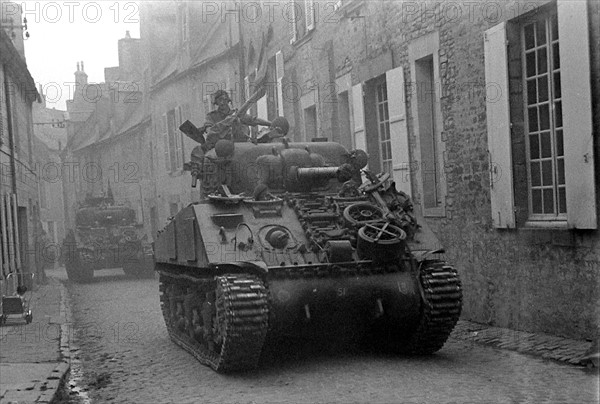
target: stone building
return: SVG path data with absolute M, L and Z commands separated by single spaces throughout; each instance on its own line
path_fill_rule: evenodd
M 33 143 L 32 104 L 38 100 L 38 94 L 25 60 L 23 40 L 24 35 L 20 9 L 15 3 L 0 2 L 2 13 L 0 35 L 0 243 L 0 264 L 2 268 L 0 279 L 4 279 L 10 273 L 35 272 L 35 239 L 39 217 L 38 190 L 38 177 L 35 167 L 35 160 L 33 152 Z
M 240 5 L 246 88 L 263 68 L 271 87 L 258 109 L 270 117 L 283 113 L 291 123 L 294 140 L 326 137 L 369 152 L 369 169 L 392 173 L 398 188 L 410 194 L 446 249 L 448 260 L 459 269 L 464 285 L 464 319 L 516 329 L 547 332 L 575 338 L 595 338 L 598 328 L 600 236 L 598 231 L 599 193 L 600 53 L 600 5 L 594 1 L 482 2 L 469 3 L 343 0 L 339 1 L 294 0 L 288 3 L 256 3 Z
M 151 209 L 150 217 L 156 229 L 161 229 L 168 218 L 199 197 L 198 191 L 191 188 L 191 178 L 188 172 L 183 171 L 183 164 L 190 160 L 190 153 L 198 144 L 185 136 L 177 128 L 187 119 L 201 127 L 207 113 L 213 109 L 210 96 L 218 89 L 227 89 L 236 103 L 240 102 L 238 85 L 241 81 L 239 52 L 240 48 L 239 21 L 233 18 L 222 21 L 219 14 L 206 12 L 207 7 L 212 8 L 215 3 L 206 1 L 190 2 L 172 2 L 144 2 L 140 4 L 140 33 L 146 69 L 144 73 L 145 84 L 149 90 L 148 95 L 149 114 L 152 118 L 153 139 L 150 145 L 157 191 L 155 205 Z M 223 2 L 222 6 L 229 12 L 236 14 L 236 2 Z
M 64 216 L 62 163 L 60 154 L 67 142 L 67 130 L 66 111 L 46 107 L 46 99 L 40 86 L 38 91 L 42 102 L 34 103 L 32 112 L 34 133 L 33 149 L 35 158 L 35 166 L 38 177 L 38 186 L 41 224 L 48 235 L 49 240 L 55 244 L 60 244 L 65 236 Z

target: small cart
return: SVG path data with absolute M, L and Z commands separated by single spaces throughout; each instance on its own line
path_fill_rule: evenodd
M 33 318 L 32 312 L 30 308 L 30 304 L 33 293 L 33 279 L 35 275 L 32 273 L 9 273 L 4 280 L 0 281 L 0 290 L 2 293 L 2 298 L 0 304 L 0 325 L 6 324 L 7 319 L 16 317 L 24 319 L 27 324 L 31 323 Z M 16 291 L 13 293 L 9 292 L 12 290 Z

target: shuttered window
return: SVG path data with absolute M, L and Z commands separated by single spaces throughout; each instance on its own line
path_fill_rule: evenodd
M 306 27 L 307 32 L 308 31 L 313 30 L 315 27 L 315 7 L 314 0 L 306 0 L 304 1 L 305 5 Z
M 513 176 L 514 164 L 527 166 L 527 206 L 515 206 L 528 211 L 525 226 L 550 226 L 587 229 L 597 229 L 594 162 L 593 153 L 590 78 L 589 34 L 586 2 L 558 1 L 515 23 L 519 30 L 519 43 L 510 46 L 520 46 L 522 97 L 512 97 L 509 104 L 508 78 L 509 64 L 507 56 L 506 24 L 502 23 L 485 32 L 485 36 L 488 142 L 490 158 L 490 183 L 493 221 L 496 227 L 516 227 Z M 511 154 L 510 112 L 519 108 L 523 111 L 525 149 L 522 154 L 524 161 L 513 161 Z M 512 146 L 519 147 L 518 141 Z

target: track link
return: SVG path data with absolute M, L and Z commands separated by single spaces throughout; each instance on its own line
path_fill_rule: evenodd
M 246 274 L 229 274 L 208 279 L 198 279 L 161 270 L 160 275 L 161 308 L 170 337 L 178 345 L 193 355 L 197 360 L 219 372 L 243 371 L 256 368 L 258 363 L 268 328 L 268 293 L 262 281 L 255 276 Z
M 414 333 L 410 337 L 402 350 L 407 353 L 420 355 L 433 353 L 441 349 L 458 321 L 462 307 L 462 289 L 460 280 L 456 269 L 444 262 L 438 261 L 425 261 L 420 270 L 420 280 L 422 292 L 422 305 L 420 322 Z

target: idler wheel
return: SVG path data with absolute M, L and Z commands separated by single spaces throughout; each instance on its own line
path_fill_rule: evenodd
M 383 220 L 384 216 L 384 212 L 378 207 L 372 204 L 363 202 L 350 205 L 344 209 L 343 216 L 346 222 L 351 226 L 361 226 L 368 223 L 377 222 Z
M 387 222 L 378 222 L 371 224 L 369 223 L 359 229 L 358 234 L 357 250 L 358 254 L 361 259 L 370 259 L 376 261 L 392 261 L 398 258 L 404 251 L 404 241 L 406 237 L 406 233 L 402 229 Z

